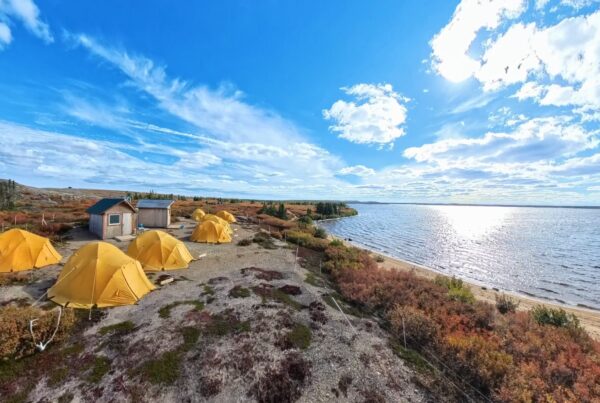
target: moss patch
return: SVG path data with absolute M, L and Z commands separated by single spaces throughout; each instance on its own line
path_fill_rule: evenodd
M 274 243 L 272 238 L 269 234 L 262 232 L 260 232 L 256 234 L 252 240 L 255 244 L 256 243 L 266 249 L 275 249 L 277 248 Z
M 391 341 L 390 344 L 393 350 L 401 359 L 407 363 L 412 367 L 420 372 L 431 372 L 432 368 L 417 351 L 407 348 L 403 346 L 397 341 Z
M 205 327 L 204 331 L 207 335 L 220 337 L 225 336 L 231 333 L 238 333 L 247 332 L 251 329 L 249 321 L 241 321 L 233 315 L 226 314 L 224 315 L 212 315 L 209 323 Z
M 323 287 L 326 285 L 325 282 L 314 274 L 309 272 L 306 276 L 304 281 L 308 284 L 309 284 L 316 287 Z
M 215 290 L 211 286 L 206 284 L 202 284 L 201 286 L 203 287 L 203 291 L 201 295 L 207 295 L 212 296 L 215 294 Z
M 96 384 L 100 382 L 103 377 L 110 371 L 111 365 L 111 361 L 107 357 L 103 356 L 95 356 L 93 366 L 91 372 L 86 379 L 88 382 Z
M 287 294 L 281 290 L 273 287 L 269 284 L 263 283 L 262 285 L 256 286 L 252 288 L 255 294 L 261 297 L 264 303 L 268 300 L 272 300 L 286 305 L 296 310 L 300 310 L 306 307 L 292 298 Z
M 359 309 L 348 305 L 344 303 L 341 296 L 335 292 L 331 294 L 326 294 L 322 296 L 323 300 L 331 307 L 338 311 L 339 310 L 333 299 L 335 299 L 344 313 L 347 315 L 351 315 L 357 317 L 365 317 L 365 314 Z
M 187 351 L 191 349 L 197 342 L 200 335 L 200 329 L 193 327 L 184 327 L 180 329 L 180 331 L 183 337 L 184 341 L 180 349 L 183 351 Z
M 250 296 L 250 290 L 239 285 L 235 285 L 228 293 L 229 297 L 236 298 L 246 298 Z
M 193 305 L 195 310 L 199 311 L 204 308 L 203 302 L 196 300 L 185 300 L 181 301 L 177 301 L 164 306 L 159 310 L 159 316 L 162 318 L 169 318 L 171 313 L 172 309 L 180 305 Z
M 287 344 L 291 347 L 300 349 L 305 350 L 310 346 L 312 337 L 311 330 L 307 326 L 300 324 L 295 324 L 291 331 L 287 333 L 286 338 Z
M 141 366 L 140 371 L 143 377 L 148 381 L 154 384 L 172 385 L 178 378 L 180 373 L 180 366 L 182 359 L 182 354 L 176 350 L 174 351 L 168 351 L 159 356 L 157 359 L 149 360 Z
M 64 382 L 67 378 L 69 374 L 69 368 L 65 367 L 60 367 L 55 369 L 51 372 L 49 377 L 47 383 L 48 386 L 53 387 L 57 386 Z
M 116 324 L 103 327 L 98 331 L 100 335 L 112 334 L 117 335 L 125 335 L 131 333 L 135 330 L 135 326 L 133 322 L 129 321 L 125 321 Z

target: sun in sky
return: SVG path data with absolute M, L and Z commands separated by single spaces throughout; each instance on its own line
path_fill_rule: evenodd
M 409 1 L 195 2 L 58 2 L 50 0 L 0 0 L 0 176 L 35 186 L 100 188 L 253 198 L 327 199 L 469 203 L 562 204 L 585 205 L 600 204 L 600 3 L 595 0 L 476 0 L 427 2 Z

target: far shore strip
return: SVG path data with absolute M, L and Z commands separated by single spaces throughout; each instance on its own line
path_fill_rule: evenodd
M 489 286 L 485 286 L 463 279 L 464 282 L 469 285 L 476 299 L 495 305 L 496 296 L 503 294 L 509 295 L 519 302 L 518 310 L 524 311 L 529 310 L 537 305 L 543 305 L 555 308 L 561 308 L 568 312 L 576 315 L 580 321 L 581 326 L 596 340 L 600 340 L 600 311 L 567 305 L 535 298 L 512 292 L 500 290 L 496 291 Z M 343 238 L 329 234 L 331 240 L 338 240 L 348 245 L 367 251 L 376 256 L 380 256 L 385 261 L 377 263 L 380 267 L 405 271 L 413 271 L 418 276 L 432 280 L 439 275 L 449 276 L 448 274 L 439 272 L 431 268 L 397 258 L 392 257 L 345 240 Z

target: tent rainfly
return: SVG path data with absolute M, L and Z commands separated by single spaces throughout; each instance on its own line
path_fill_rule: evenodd
M 213 222 L 217 224 L 220 224 L 225 227 L 226 230 L 229 235 L 232 235 L 233 232 L 228 222 L 225 220 L 215 215 L 211 214 L 207 214 L 203 217 L 202 222 L 209 221 Z
M 129 256 L 139 261 L 143 266 L 145 271 L 155 271 L 181 269 L 188 268 L 189 263 L 193 258 L 186 246 L 182 242 L 165 232 L 156 230 L 152 230 L 143 233 L 130 243 L 127 253 Z
M 191 240 L 195 242 L 216 243 L 227 243 L 231 242 L 231 237 L 226 227 L 222 224 L 207 220 L 198 225 L 195 229 L 190 237 Z
M 52 245 L 49 239 L 21 229 L 12 229 L 0 234 L 0 273 L 7 272 L 14 272 L 28 270 L 42 267 L 59 263 L 62 257 Z
M 95 306 L 99 308 L 134 304 L 146 294 L 155 288 L 147 278 L 139 262 L 128 256 L 115 246 L 105 242 L 93 242 L 82 247 L 71 256 L 65 265 L 56 282 L 48 291 L 48 298 L 54 302 L 65 307 L 84 308 L 91 308 Z
M 229 223 L 234 223 L 237 221 L 236 220 L 233 214 L 232 214 L 227 211 L 224 210 L 217 212 L 216 215 Z
M 192 213 L 192 219 L 193 219 L 199 223 L 206 214 L 202 209 L 198 208 Z

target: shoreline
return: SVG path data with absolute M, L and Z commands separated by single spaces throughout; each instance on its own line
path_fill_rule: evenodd
M 497 290 L 486 284 L 479 284 L 471 280 L 460 279 L 471 288 L 470 289 L 477 300 L 489 303 L 495 305 L 497 295 L 507 294 L 519 303 L 517 310 L 522 311 L 526 311 L 531 309 L 537 305 L 542 305 L 554 308 L 559 308 L 576 315 L 579 320 L 582 327 L 596 340 L 600 340 L 600 311 L 590 308 L 579 307 L 546 300 L 539 298 L 524 295 L 520 293 L 498 289 Z M 348 241 L 335 235 L 329 234 L 329 238 L 339 240 L 346 244 L 369 252 L 373 255 L 382 257 L 384 262 L 377 262 L 380 267 L 405 271 L 414 271 L 416 275 L 432 280 L 439 275 L 448 276 L 448 274 L 439 272 L 431 268 L 399 258 L 390 256 L 369 248 L 359 243 L 352 241 Z

